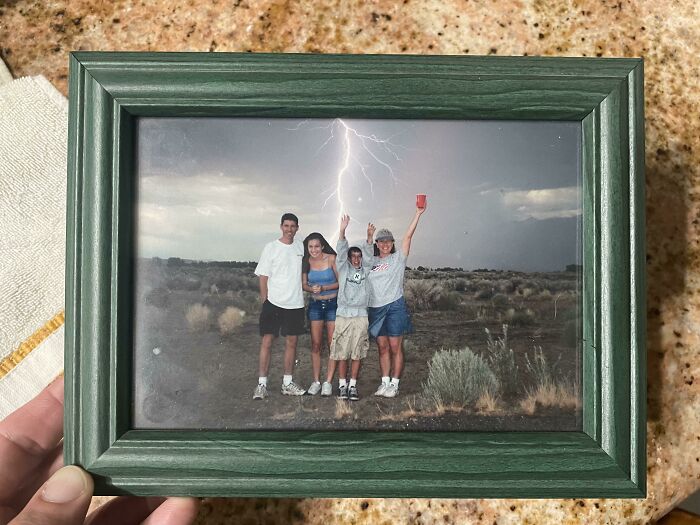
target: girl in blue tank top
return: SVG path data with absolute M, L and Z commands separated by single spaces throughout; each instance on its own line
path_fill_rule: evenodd
M 311 329 L 311 357 L 313 377 L 313 382 L 306 392 L 312 395 L 318 394 L 321 390 L 320 376 L 321 368 L 321 349 L 323 345 L 323 330 L 325 325 L 328 344 L 332 339 L 334 330 L 337 305 L 338 281 L 338 275 L 336 265 L 336 253 L 320 233 L 315 232 L 304 238 L 304 256 L 302 262 L 302 288 L 311 294 L 307 311 Z
M 328 298 L 332 296 L 337 296 L 337 287 L 334 289 L 329 288 L 330 285 L 337 284 L 337 279 L 333 268 L 330 266 L 322 270 L 316 270 L 311 267 L 307 275 L 307 283 L 310 285 L 319 285 L 322 290 L 317 295 L 324 298 Z M 326 255 L 326 257 L 330 257 L 330 255 Z

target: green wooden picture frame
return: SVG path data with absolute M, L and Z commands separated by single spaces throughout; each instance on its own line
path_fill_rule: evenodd
M 646 416 L 643 62 L 639 59 L 185 53 L 109 53 L 75 52 L 70 57 L 70 100 L 66 322 L 65 463 L 81 465 L 96 478 L 96 494 L 308 497 L 644 497 L 646 492 Z M 134 236 L 134 134 L 136 118 L 143 116 L 218 116 L 332 118 L 570 120 L 581 122 L 583 186 L 583 428 L 582 432 L 304 432 L 143 431 L 130 429 L 132 357 L 131 335 Z

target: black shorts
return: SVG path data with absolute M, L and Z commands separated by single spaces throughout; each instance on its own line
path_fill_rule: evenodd
M 260 336 L 271 334 L 277 336 L 301 335 L 305 333 L 305 321 L 304 308 L 292 309 L 286 309 L 276 306 L 267 300 L 263 303 L 260 317 L 259 326 Z

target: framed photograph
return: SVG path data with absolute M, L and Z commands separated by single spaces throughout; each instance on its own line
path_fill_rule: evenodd
M 67 272 L 65 461 L 91 471 L 99 494 L 315 497 L 641 497 L 646 493 L 643 63 L 637 59 L 503 57 L 79 52 L 71 54 Z

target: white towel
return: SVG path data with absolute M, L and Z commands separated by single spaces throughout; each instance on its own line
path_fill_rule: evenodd
M 8 69 L 2 60 L 0 60 L 0 86 L 9 82 L 13 79 Z
M 0 256 L 3 260 L 0 264 L 0 420 L 29 400 L 63 370 L 63 325 L 65 244 L 67 101 L 43 76 L 12 80 L 4 64 L 0 60 Z

